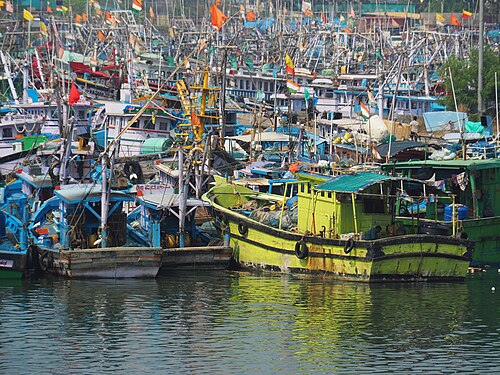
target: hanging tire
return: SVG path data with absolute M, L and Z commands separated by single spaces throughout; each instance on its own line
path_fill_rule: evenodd
M 302 241 L 298 241 L 295 246 L 295 253 L 298 259 L 304 259 L 308 257 L 308 249 L 307 245 L 304 240 L 300 240 Z
M 355 246 L 355 242 L 354 242 L 353 238 L 349 238 L 346 242 L 344 246 L 344 252 L 345 254 L 349 254 Z
M 242 222 L 240 222 L 238 226 L 238 230 L 241 235 L 246 236 L 248 233 L 248 227 Z

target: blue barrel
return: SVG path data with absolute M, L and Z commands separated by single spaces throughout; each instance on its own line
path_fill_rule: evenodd
M 458 220 L 463 220 L 467 218 L 468 208 L 467 206 L 463 205 L 455 205 L 455 209 L 457 213 Z M 450 222 L 452 221 L 453 209 L 453 205 L 446 205 L 444 211 L 444 221 Z

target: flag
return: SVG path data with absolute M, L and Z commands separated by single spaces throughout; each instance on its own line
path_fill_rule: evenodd
M 199 118 L 194 111 L 193 109 L 191 112 L 191 122 L 194 127 L 198 127 L 198 128 L 202 126 L 201 122 Z
M 350 11 L 350 16 L 352 19 L 356 19 L 356 15 L 354 11 L 353 6 L 351 6 Z
M 376 103 L 374 95 L 372 94 L 370 90 L 367 90 L 367 94 L 370 106 L 376 106 Z
M 286 73 L 294 75 L 295 74 L 294 65 L 292 60 L 288 54 L 287 53 L 285 57 L 286 67 Z
M 53 11 L 50 5 L 47 5 L 47 10 L 46 8 L 47 12 L 48 13 L 53 13 Z
M 303 1 L 302 2 L 302 12 L 306 17 L 310 17 L 313 15 L 312 6 L 311 2 Z
M 462 18 L 464 19 L 468 19 L 472 16 L 472 12 L 471 12 L 464 10 L 463 10 L 462 14 Z
M 221 29 L 222 26 L 227 19 L 227 18 L 221 10 L 219 10 L 216 4 L 212 4 L 210 8 L 211 14 L 211 24 L 219 29 Z
M 63 5 L 62 0 L 56 0 L 56 11 L 61 11 L 61 12 L 63 11 L 62 8 Z
M 152 5 L 150 5 L 149 10 L 149 12 L 150 18 L 154 18 L 155 16 L 155 15 Z
M 85 22 L 89 19 L 88 18 L 86 13 L 82 13 L 82 14 L 81 16 L 83 21 Z
M 460 27 L 460 25 L 461 25 L 459 20 L 455 17 L 453 13 L 452 13 L 450 17 L 450 23 L 451 25 Z
M 142 0 L 133 0 L 132 9 L 134 12 L 138 12 L 142 11 Z
M 308 109 L 309 105 L 310 94 L 308 90 L 307 89 L 306 87 L 304 90 L 304 97 L 305 101 L 306 109 Z
M 34 18 L 32 14 L 26 9 L 24 9 L 23 12 L 23 17 L 26 21 L 31 22 L 35 19 Z
M 440 13 L 436 13 L 436 24 L 440 25 L 444 25 L 445 21 L 445 19 L 443 15 L 443 14 Z
M 368 107 L 362 102 L 360 102 L 360 106 L 361 112 L 360 114 L 364 119 L 368 119 L 370 116 L 370 111 Z
M 41 16 L 39 16 L 40 20 L 40 30 L 43 34 L 48 35 L 48 28 L 47 26 L 49 22 Z
M 10 13 L 13 13 L 14 11 L 14 9 L 12 3 L 8 1 L 6 1 L 5 4 L 5 10 Z
M 299 85 L 292 81 L 287 79 L 286 81 L 287 83 L 287 88 L 290 93 L 297 93 L 295 92 L 299 91 L 300 87 Z
M 77 88 L 74 82 L 72 82 L 68 102 L 71 106 L 78 102 L 80 98 L 80 93 Z
M 254 10 L 249 10 L 246 14 L 246 19 L 249 21 L 255 21 L 256 15 L 253 11 Z
M 97 35 L 98 40 L 103 41 L 107 40 L 106 39 L 106 37 L 104 33 L 100 30 L 98 30 Z
M 111 13 L 108 11 L 106 11 L 105 14 L 105 22 L 109 24 L 112 24 L 113 20 L 112 21 Z
M 62 59 L 63 56 L 65 51 L 64 46 L 63 48 L 62 44 L 58 43 L 58 49 L 57 54 L 58 52 L 58 58 L 61 59 Z
M 77 15 L 79 14 L 75 15 L 75 24 L 78 25 L 82 25 L 82 19 L 81 15 Z

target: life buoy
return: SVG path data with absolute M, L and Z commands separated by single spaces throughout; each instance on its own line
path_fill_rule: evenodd
M 60 165 L 60 163 L 59 161 L 55 161 L 49 166 L 48 173 L 54 183 L 56 181 L 59 179 L 59 175 L 57 175 L 54 173 L 54 169 L 58 166 Z
M 353 238 L 349 238 L 346 242 L 344 246 L 344 252 L 345 254 L 349 254 L 355 246 L 355 242 L 354 242 Z
M 308 253 L 309 251 L 306 242 L 303 240 L 299 241 L 295 244 L 295 253 L 298 259 L 304 259 L 308 257 Z
M 127 178 L 132 181 L 137 182 L 142 180 L 143 178 L 143 174 L 142 169 L 139 163 L 135 161 L 127 161 L 124 165 L 123 170 Z
M 238 230 L 241 235 L 246 236 L 248 233 L 248 228 L 244 223 L 240 222 L 238 226 Z
M 192 149 L 191 149 L 189 153 L 189 156 L 192 163 L 196 165 L 200 165 L 202 164 L 203 156 L 203 151 L 200 147 L 196 147 Z

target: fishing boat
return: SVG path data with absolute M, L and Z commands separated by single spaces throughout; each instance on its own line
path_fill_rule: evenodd
M 123 205 L 134 200 L 133 196 L 125 192 L 112 190 L 103 203 L 103 193 L 108 189 L 98 184 L 63 185 L 60 190 L 56 190 L 53 197 L 45 201 L 33 215 L 29 230 L 36 249 L 40 268 L 46 272 L 72 278 L 154 278 L 158 272 L 161 261 L 161 249 L 142 245 L 134 241 L 130 236 Z M 104 203 L 110 210 L 105 209 L 100 213 Z
M 27 197 L 21 190 L 21 185 L 20 181 L 16 181 L 1 188 L 1 195 L 2 205 L 0 208 L 0 279 L 17 279 L 21 278 L 25 275 L 28 268 L 29 251 L 28 234 L 24 223 L 29 216 L 27 205 Z
M 417 180 L 396 178 L 369 172 L 336 176 L 332 178 L 302 174 L 297 183 L 291 184 L 282 196 L 257 192 L 244 187 L 221 181 L 203 196 L 204 200 L 211 203 L 216 213 L 220 227 L 233 248 L 233 258 L 242 267 L 294 273 L 329 275 L 339 279 L 370 282 L 379 281 L 461 280 L 465 277 L 471 257 L 472 244 L 459 236 L 454 225 L 452 233 L 439 222 L 431 202 L 437 199 L 450 199 L 446 197 L 431 196 L 432 188 Z M 410 222 L 401 223 L 400 218 L 400 205 L 410 197 L 406 192 L 411 192 L 413 197 L 419 197 L 418 203 L 426 202 L 425 216 L 414 214 Z

